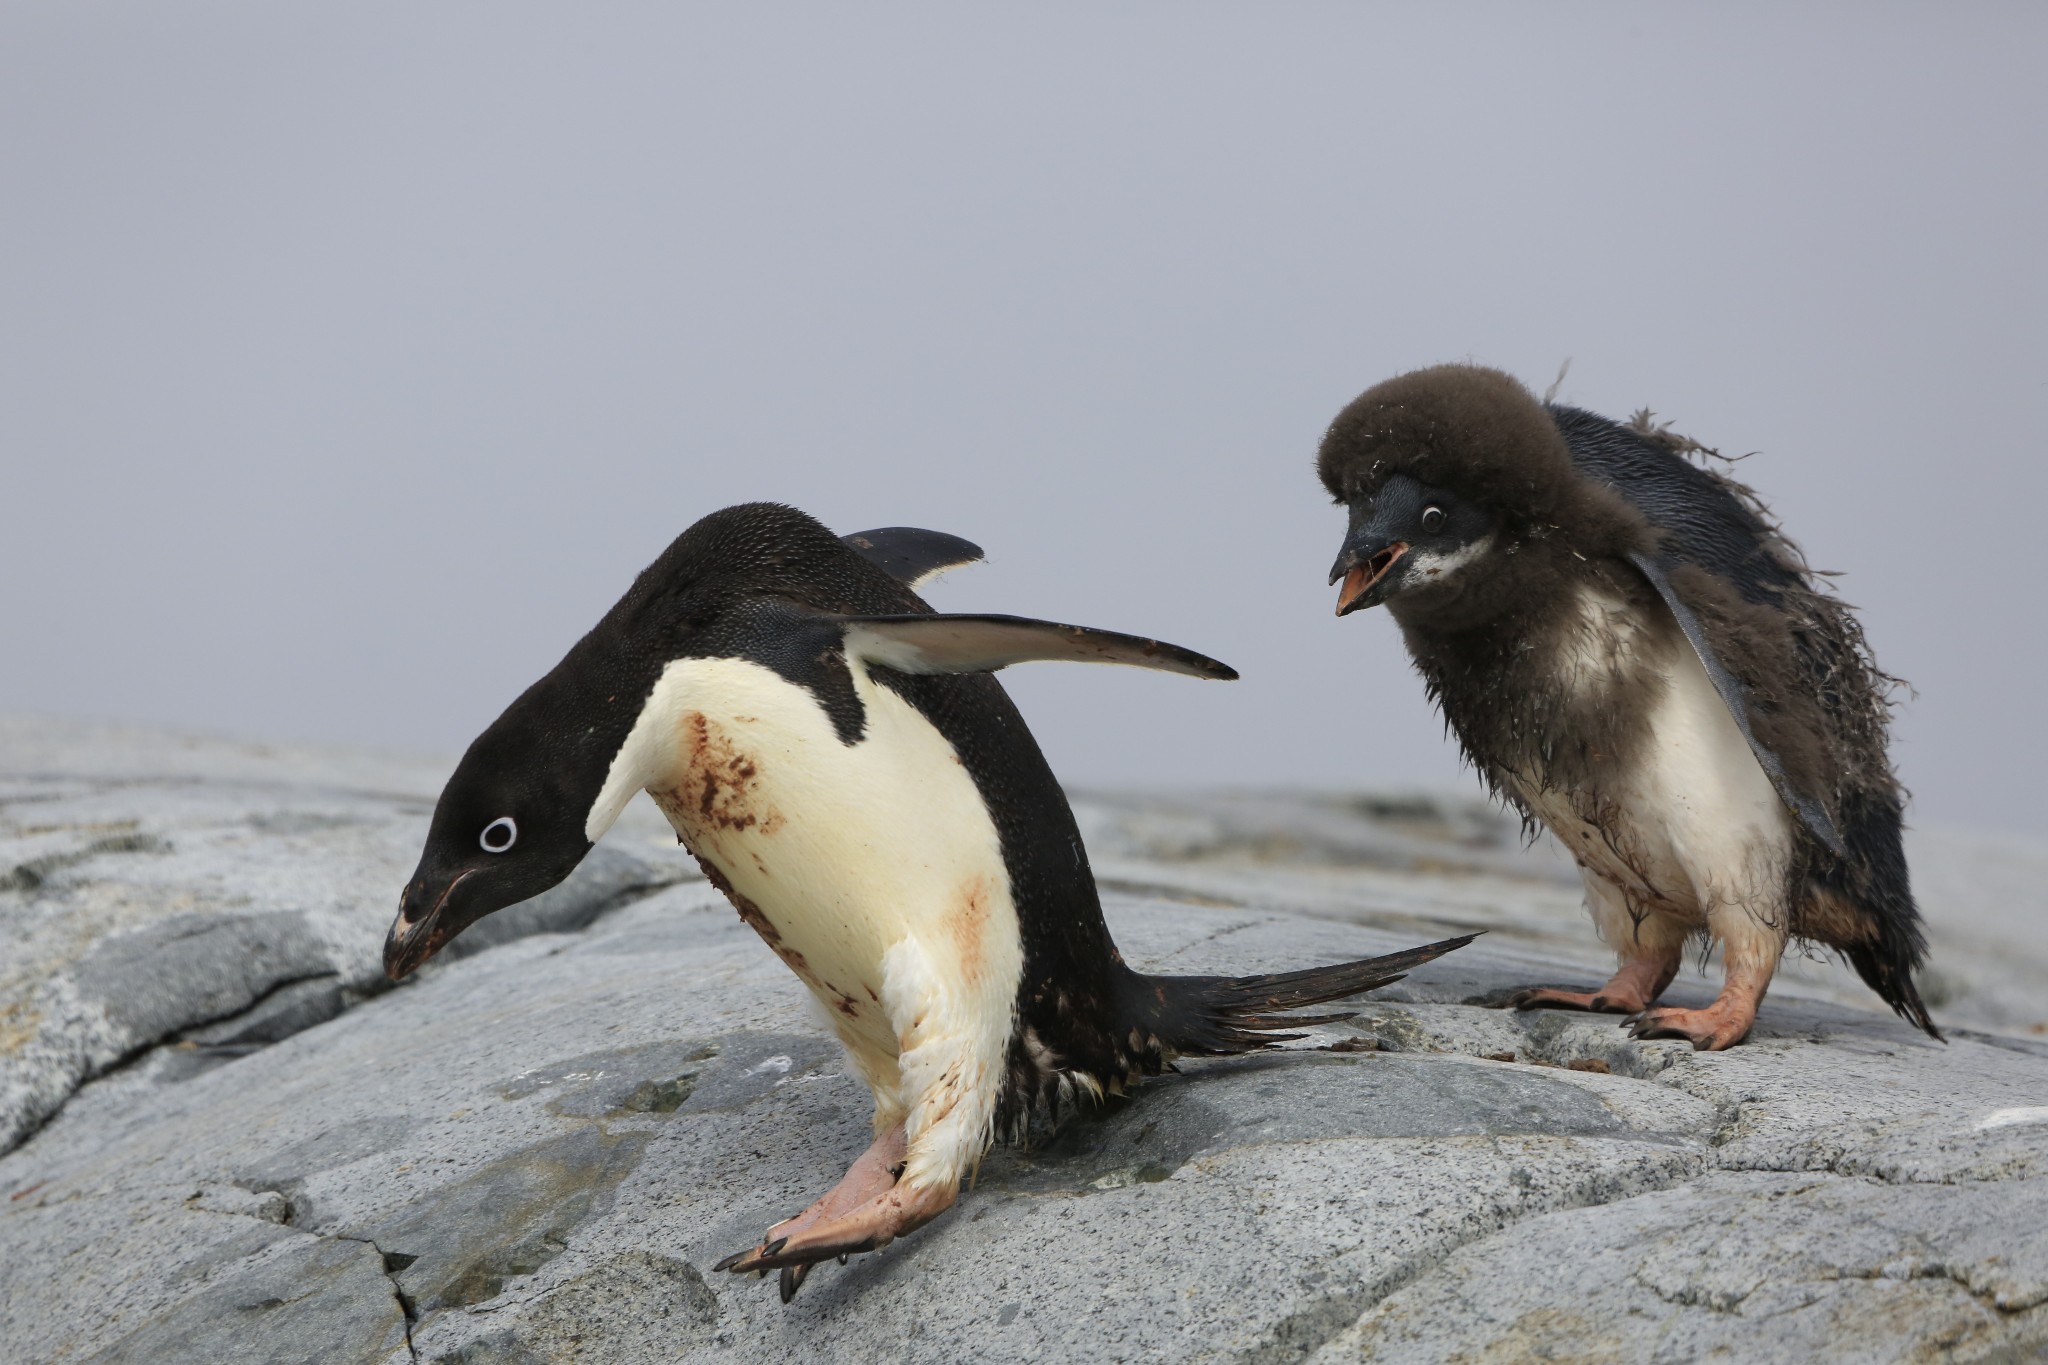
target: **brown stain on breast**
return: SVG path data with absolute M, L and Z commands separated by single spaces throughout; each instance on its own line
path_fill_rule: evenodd
M 684 752 L 683 772 L 675 786 L 651 795 L 673 822 L 706 834 L 752 830 L 761 835 L 772 835 L 786 823 L 784 816 L 761 793 L 759 757 L 741 748 L 727 731 L 700 711 L 684 712 L 679 742 Z
M 802 952 L 784 943 L 782 935 L 769 917 L 749 898 L 735 888 L 727 876 L 713 862 L 692 850 L 692 855 L 709 882 L 732 903 L 740 918 L 808 985 L 818 991 L 820 984 L 811 972 L 807 960 Z
M 946 920 L 946 926 L 950 934 L 966 981 L 979 981 L 985 965 L 985 933 L 991 912 L 992 890 L 986 877 L 976 876 L 962 887 Z

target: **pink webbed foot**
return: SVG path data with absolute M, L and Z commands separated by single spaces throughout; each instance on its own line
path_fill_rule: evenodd
M 1679 962 L 1676 951 L 1648 951 L 1625 959 L 1612 977 L 1598 991 L 1583 993 L 1548 987 L 1535 987 L 1516 993 L 1508 1002 L 1516 1010 L 1554 1008 L 1637 1015 L 1652 1006 L 1675 975 Z
M 911 1190 L 898 1186 L 906 1149 L 903 1129 L 900 1123 L 885 1133 L 857 1160 L 840 1183 L 801 1213 L 770 1228 L 759 1245 L 721 1260 L 713 1269 L 741 1273 L 780 1269 L 779 1287 L 783 1303 L 791 1301 L 815 1263 L 879 1248 L 931 1220 L 953 1204 L 957 1192 L 942 1188 Z
M 811 1267 L 821 1261 L 876 1250 L 931 1220 L 954 1204 L 955 1192 L 939 1187 L 916 1190 L 897 1187 L 836 1217 L 821 1220 L 786 1235 L 772 1235 L 758 1247 L 720 1264 L 721 1268 L 737 1273 L 780 1268 L 784 1302 L 791 1300 Z
M 1696 1050 L 1724 1050 L 1744 1041 L 1753 1026 L 1756 1012 L 1754 1005 L 1729 1000 L 1724 996 L 1706 1009 L 1659 1008 L 1645 1011 L 1627 1022 L 1632 1036 L 1645 1039 L 1680 1038 L 1690 1041 Z
M 1517 1010 L 1525 1010 L 1549 1008 L 1630 1014 L 1640 1013 L 1649 1002 L 1641 998 L 1640 994 L 1618 989 L 1612 983 L 1598 992 L 1573 992 L 1551 987 L 1533 987 L 1517 992 L 1509 998 L 1508 1005 Z

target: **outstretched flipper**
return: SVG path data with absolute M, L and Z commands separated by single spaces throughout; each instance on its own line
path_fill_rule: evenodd
M 1628 557 L 1654 587 L 1673 614 L 1744 739 L 1786 806 L 1790 809 L 1824 846 L 1839 857 L 1848 857 L 1847 846 L 1824 807 L 1794 786 L 1778 756 L 1759 739 L 1752 727 L 1742 683 L 1720 662 L 1698 617 L 1676 592 L 1668 566 L 1661 558 L 1633 552 Z
M 1116 632 L 1007 615 L 918 614 L 843 618 L 847 650 L 870 662 L 911 674 L 990 672 L 1025 661 L 1067 661 L 1132 665 L 1207 679 L 1235 680 L 1238 672 L 1221 662 L 1182 647 Z
M 850 547 L 912 589 L 948 570 L 982 560 L 985 554 L 980 547 L 960 537 L 914 527 L 885 527 L 854 533 L 840 538 Z

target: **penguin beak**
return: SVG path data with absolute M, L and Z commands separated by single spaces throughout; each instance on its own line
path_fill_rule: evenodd
M 458 927 L 448 909 L 450 900 L 456 890 L 476 869 L 467 869 L 437 889 L 433 879 L 419 876 L 407 889 L 398 915 L 390 929 L 384 951 L 384 970 L 392 981 L 400 981 L 430 958 L 453 937 Z
M 1364 538 L 1354 536 L 1347 540 L 1332 568 L 1329 581 L 1334 584 L 1342 580 L 1335 613 L 1339 618 L 1357 610 L 1377 605 L 1385 596 L 1382 586 L 1396 563 L 1410 548 L 1405 540 L 1377 546 Z

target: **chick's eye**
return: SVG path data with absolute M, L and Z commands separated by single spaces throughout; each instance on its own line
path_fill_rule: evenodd
M 501 853 L 508 851 L 516 842 L 518 835 L 517 823 L 510 816 L 498 818 L 485 827 L 479 839 L 480 845 L 486 852 Z
M 1447 518 L 1443 509 L 1434 505 L 1425 508 L 1421 516 L 1420 522 L 1422 529 L 1426 532 L 1433 533 L 1439 531 L 1443 526 Z

